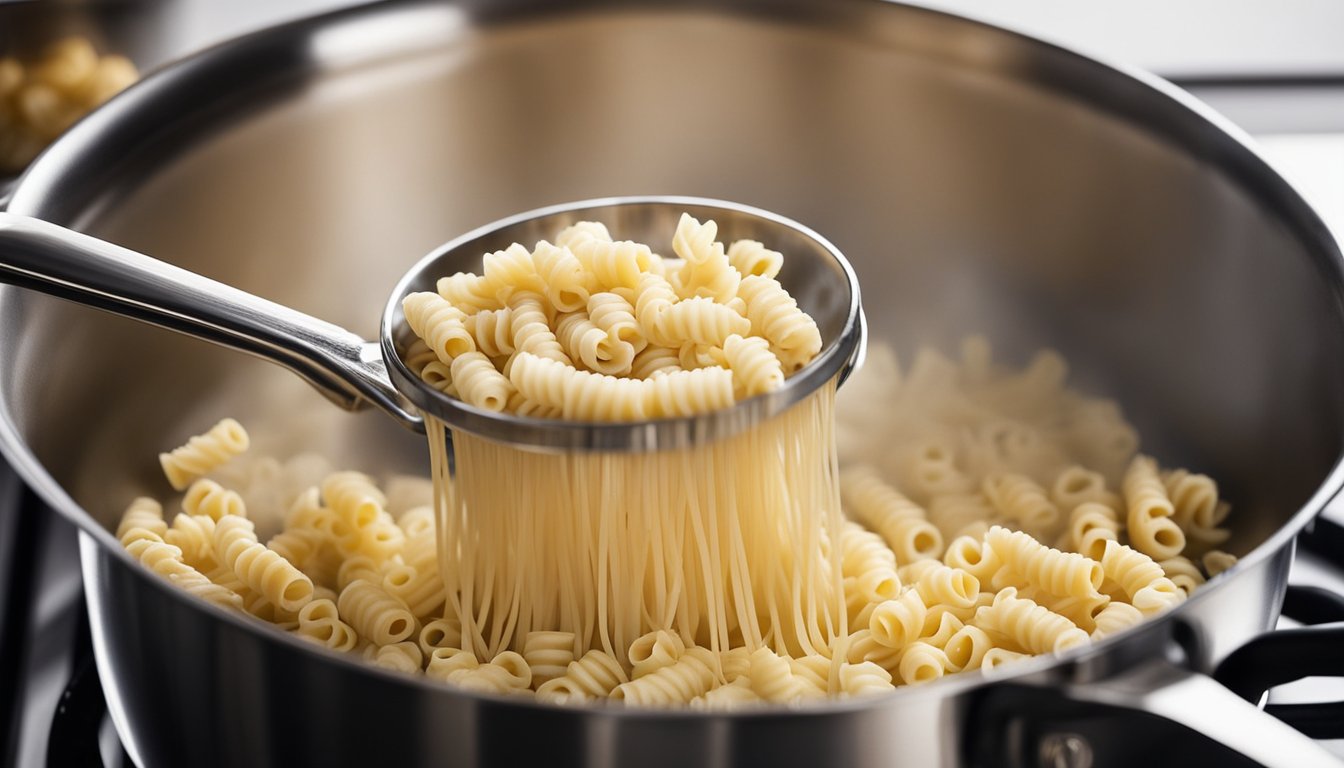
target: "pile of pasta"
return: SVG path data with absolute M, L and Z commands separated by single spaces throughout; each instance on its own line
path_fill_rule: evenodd
M 720 410 L 739 399 L 772 391 L 819 353 L 823 343 L 817 326 L 775 278 L 784 263 L 783 255 L 754 240 L 739 240 L 726 247 L 717 241 L 717 224 L 682 214 L 671 244 L 680 261 L 661 257 L 645 244 L 614 240 L 603 223 L 582 221 L 559 232 L 554 243 L 542 240 L 531 250 L 520 244 L 483 256 L 483 274 L 459 273 L 438 280 L 436 292 L 412 293 L 402 303 L 407 323 L 419 339 L 406 354 L 407 363 L 427 383 L 476 407 L 532 417 L 587 421 L 631 421 L 684 416 Z
M 904 376 L 890 350 L 877 343 L 838 399 L 834 380 L 762 424 L 694 448 L 641 453 L 541 452 L 457 430 L 426 414 L 432 477 L 376 480 L 305 455 L 285 461 L 248 455 L 249 437 L 229 419 L 159 458 L 181 510 L 169 520 L 157 499 L 135 499 L 116 532 L 129 552 L 157 574 L 217 605 L 251 614 L 330 650 L 360 654 L 375 665 L 493 694 L 526 695 L 551 703 L 610 701 L 636 706 L 723 709 L 876 694 L 962 672 L 992 673 L 1008 661 L 1087 645 L 1169 609 L 1237 559 L 1223 550 L 1229 506 L 1209 476 L 1166 468 L 1139 452 L 1138 436 L 1114 403 L 1067 389 L 1067 366 L 1058 354 L 1045 350 L 1019 371 L 994 363 L 987 341 L 971 337 L 956 360 L 922 349 Z M 420 338 L 409 361 L 425 381 L 479 408 L 541 418 L 609 421 L 692 415 L 776 388 L 821 349 L 815 326 L 774 279 L 784 258 L 758 243 L 719 244 L 713 224 L 682 217 L 672 242 L 682 262 L 665 261 L 639 244 L 614 241 L 602 225 L 580 222 L 547 242 L 486 255 L 484 275 L 454 275 L 405 301 L 407 322 Z
M 0 173 L 21 170 L 49 143 L 85 114 L 137 80 L 139 75 L 133 63 L 119 54 L 99 56 L 90 42 L 83 37 L 70 37 L 51 44 L 38 60 L 25 67 L 17 58 L 8 57 L 0 58 Z

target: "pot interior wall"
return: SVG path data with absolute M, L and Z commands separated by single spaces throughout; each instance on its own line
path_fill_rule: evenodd
M 1236 505 L 1234 551 L 1244 551 L 1280 526 L 1314 491 L 1339 455 L 1344 348 L 1336 275 L 1301 237 L 1219 167 L 1132 121 L 1095 109 L 1075 97 L 959 59 L 955 36 L 929 37 L 918 46 L 771 20 L 695 12 L 565 16 L 446 38 L 441 46 L 276 83 L 242 84 L 225 99 L 211 117 L 218 129 L 198 134 L 200 121 L 167 122 L 166 134 L 192 137 L 92 209 L 47 215 L 372 335 L 387 292 L 406 267 L 438 243 L 502 215 L 560 201 L 620 194 L 694 194 L 735 200 L 791 215 L 831 238 L 858 270 L 873 339 L 892 344 L 904 358 L 924 342 L 952 350 L 962 334 L 984 332 L 1001 356 L 1019 363 L 1040 346 L 1058 347 L 1074 365 L 1074 382 L 1121 400 L 1151 453 L 1217 476 Z M 370 469 L 424 467 L 423 442 L 376 415 L 347 416 L 284 372 L 258 361 L 43 297 L 7 295 L 4 322 L 24 328 L 4 349 L 9 407 L 41 461 L 106 525 L 136 492 L 166 493 L 154 456 L 225 414 L 242 418 L 263 445 L 317 449 Z M 925 12 L 884 9 L 915 24 L 941 24 Z M 145 141 L 145 157 L 172 142 Z

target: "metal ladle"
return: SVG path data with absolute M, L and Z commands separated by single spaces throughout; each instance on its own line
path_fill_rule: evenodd
M 418 409 L 460 429 L 519 446 L 555 450 L 645 451 L 687 447 L 732 434 L 777 414 L 859 363 L 865 345 L 857 279 L 843 255 L 817 233 L 782 216 L 734 203 L 690 197 L 622 197 L 578 202 L 540 209 L 499 220 L 454 239 L 416 263 L 395 286 L 383 312 L 378 342 L 370 342 L 343 328 L 134 251 L 38 219 L 0 212 L 0 278 L 12 283 L 258 355 L 293 370 L 338 405 L 353 411 L 373 404 L 412 430 L 425 429 Z M 632 423 L 596 423 L 526 418 L 486 411 L 448 396 L 421 381 L 402 361 L 413 336 L 402 315 L 401 300 L 412 291 L 433 291 L 438 278 L 458 272 L 481 272 L 483 255 L 518 242 L 529 246 L 580 220 L 603 221 L 616 237 L 655 244 L 668 241 L 682 212 L 718 222 L 721 240 L 754 239 L 786 254 L 779 280 L 818 324 L 824 344 L 821 353 L 780 388 L 716 412 L 689 417 Z

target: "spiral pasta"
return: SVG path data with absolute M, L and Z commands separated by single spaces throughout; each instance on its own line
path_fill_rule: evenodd
M 451 364 L 455 358 L 477 349 L 475 339 L 465 325 L 466 314 L 436 293 L 420 292 L 410 294 L 402 301 L 403 313 L 407 323 L 416 335 L 422 339 L 443 364 Z
M 1108 542 L 1101 562 L 1106 577 L 1115 583 L 1132 604 L 1145 615 L 1152 615 L 1181 601 L 1184 595 L 1170 579 L 1166 578 L 1162 567 L 1144 553 L 1115 542 Z
M 123 547 L 128 547 L 132 541 L 144 538 L 161 541 L 168 531 L 168 526 L 163 517 L 162 505 L 153 499 L 145 497 L 139 497 L 132 501 L 124 512 L 115 533 Z
M 337 607 L 332 600 L 325 598 L 315 598 L 303 606 L 298 613 L 298 626 L 292 631 L 300 637 L 336 651 L 348 651 L 353 649 L 359 640 L 354 629 L 348 624 L 340 620 Z
M 1174 513 L 1174 508 L 1158 473 L 1156 462 L 1147 456 L 1136 456 L 1125 473 L 1122 486 L 1128 513 L 1128 533 L 1134 548 L 1155 559 L 1165 559 L 1179 555 L 1186 542 L 1185 534 L 1171 518 Z
M 222 518 L 215 524 L 214 537 L 215 552 L 220 563 L 229 567 L 248 588 L 261 595 L 274 606 L 289 612 L 297 611 L 313 597 L 313 585 L 310 579 L 290 563 L 258 542 L 251 521 L 239 516 L 230 515 Z
M 1082 555 L 1056 550 L 1041 544 L 1028 534 L 995 526 L 990 529 L 985 539 L 1007 567 L 1014 570 L 1026 579 L 1028 583 L 1057 596 L 1085 597 L 1097 594 L 1105 575 L 1101 564 Z
M 697 646 L 689 649 L 675 661 L 615 687 L 610 694 L 611 698 L 635 706 L 654 707 L 688 703 L 694 698 L 707 692 L 717 683 L 713 669 L 715 661 L 711 651 Z
M 771 278 L 760 276 L 742 278 L 737 295 L 745 301 L 751 332 L 766 339 L 788 374 L 799 369 L 820 352 L 822 344 L 820 332 L 812 318 L 798 308 L 797 303 L 778 282 Z
M 599 650 L 590 650 L 579 659 L 570 663 L 564 676 L 550 680 L 538 687 L 537 696 L 538 700 L 562 703 L 608 697 L 616 687 L 630 680 L 619 663 L 607 653 Z
M 1075 646 L 1087 644 L 1090 640 L 1089 636 L 1066 618 L 1050 611 L 1032 600 L 1018 597 L 1015 589 L 1010 588 L 1000 591 L 991 605 L 978 610 L 974 618 L 975 624 L 985 629 L 990 629 L 1000 632 L 1029 652 L 1035 654 L 1056 653 Z
M 186 444 L 167 453 L 160 453 L 159 458 L 164 474 L 174 489 L 182 491 L 195 479 L 211 472 L 245 451 L 249 445 L 249 438 L 245 429 L 235 420 L 225 418 L 205 433 L 190 438 Z
M 631 677 L 636 680 L 674 663 L 686 652 L 685 644 L 679 636 L 666 630 L 655 630 L 639 637 L 629 646 L 628 657 L 632 666 Z
M 743 277 L 756 276 L 771 278 L 776 278 L 783 265 L 783 256 L 780 252 L 768 249 L 763 243 L 752 240 L 737 240 L 729 245 L 726 256 L 729 262 Z
M 897 561 L 909 563 L 916 560 L 934 557 L 943 549 L 942 533 L 927 520 L 925 511 L 883 481 L 871 467 L 859 466 L 841 473 L 840 486 L 844 506 L 856 520 L 879 534 L 894 553 Z
M 783 369 L 779 361 L 770 350 L 767 340 L 757 337 L 745 338 L 733 333 L 723 341 L 723 351 L 727 366 L 733 374 L 735 396 L 742 398 L 764 394 L 780 388 L 784 383 Z
M 546 297 L 559 313 L 575 312 L 587 308 L 590 297 L 589 280 L 583 265 L 565 245 L 554 245 L 544 240 L 538 242 L 532 254 L 532 261 L 544 287 Z
M 389 594 L 380 586 L 365 579 L 353 579 L 340 593 L 337 604 L 341 615 L 347 619 L 360 635 L 379 645 L 387 645 L 403 641 L 415 634 L 418 628 L 416 619 L 403 602 Z
M 241 610 L 243 606 L 242 596 L 214 582 L 181 560 L 181 551 L 175 546 L 149 538 L 137 538 L 126 547 L 129 554 L 155 573 L 169 580 L 189 593 L 216 605 Z

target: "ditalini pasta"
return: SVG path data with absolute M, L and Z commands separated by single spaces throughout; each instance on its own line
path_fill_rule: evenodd
M 1221 548 L 1229 507 L 1205 475 L 1163 468 L 1137 450 L 1137 438 L 1114 405 L 1066 390 L 1062 358 L 1048 352 L 1019 372 L 998 368 L 982 340 L 970 340 L 959 363 L 924 350 L 904 377 L 890 352 L 876 346 L 837 410 L 834 382 L 754 429 L 691 450 L 646 454 L 528 452 L 455 430 L 427 418 L 433 478 L 376 478 L 330 467 L 237 455 L 243 429 L 228 421 L 163 461 L 183 511 L 168 520 L 159 501 L 141 496 L 129 504 L 116 533 L 131 554 L 155 573 L 220 607 L 252 614 L 312 643 L 398 673 L 418 673 L 471 691 L 562 704 L 606 700 L 626 706 L 726 709 L 797 704 L 826 697 L 860 697 L 978 669 L 992 675 L 1019 658 L 1067 651 L 1119 633 L 1172 606 L 1237 561 Z M 686 262 L 667 266 L 646 246 L 614 242 L 601 224 L 577 224 L 530 251 L 519 246 L 489 255 L 485 276 L 455 275 L 408 309 L 425 338 L 410 352 L 426 374 L 437 364 L 458 397 L 479 407 L 542 418 L 625 420 L 687 415 L 714 410 L 779 386 L 815 346 L 795 304 L 774 290 L 779 256 L 757 244 L 718 245 L 713 229 L 692 221 L 681 226 L 673 247 Z M 284 520 L 272 537 L 256 535 L 276 521 L 252 520 L 253 498 Z

